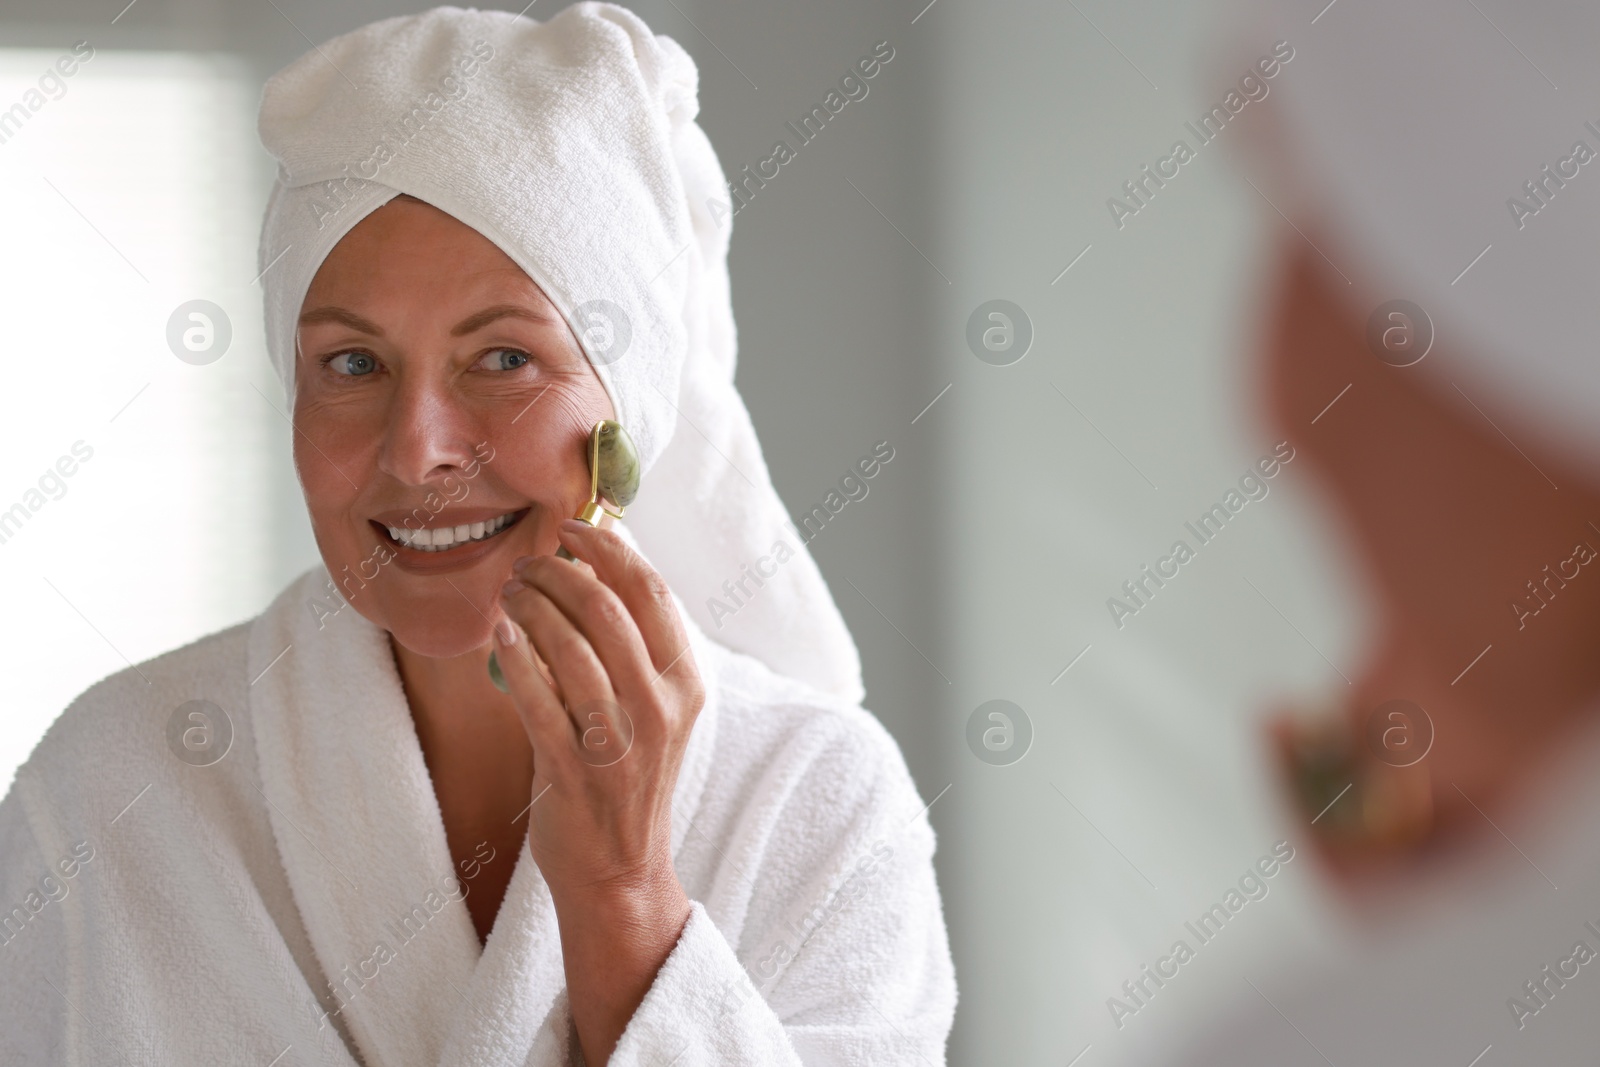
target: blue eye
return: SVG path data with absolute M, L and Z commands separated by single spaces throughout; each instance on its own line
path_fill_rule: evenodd
M 484 357 L 489 369 L 503 371 L 515 370 L 531 362 L 531 357 L 526 353 L 519 350 L 508 348 L 500 348 L 488 352 Z
M 375 358 L 368 354 L 360 352 L 346 352 L 337 354 L 329 358 L 326 363 L 335 373 L 346 376 L 365 376 L 374 372 L 378 367 Z

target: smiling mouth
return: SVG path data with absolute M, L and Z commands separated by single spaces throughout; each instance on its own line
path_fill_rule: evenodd
M 439 553 L 486 541 L 503 533 L 522 519 L 531 510 L 526 508 L 480 522 L 415 530 L 373 523 L 395 544 L 422 552 Z

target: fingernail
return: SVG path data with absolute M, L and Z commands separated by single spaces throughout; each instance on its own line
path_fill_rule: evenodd
M 536 557 L 529 555 L 525 555 L 519 557 L 513 561 L 512 568 L 514 572 L 518 572 L 524 567 L 533 561 Z
M 512 597 L 525 588 L 523 583 L 515 580 L 505 582 L 500 592 L 502 597 Z
M 494 631 L 499 642 L 504 648 L 516 644 L 516 626 L 508 619 L 503 617 L 495 623 Z
M 568 532 L 573 532 L 580 533 L 592 528 L 588 524 L 576 519 L 570 518 L 562 520 L 560 524 L 560 528 Z

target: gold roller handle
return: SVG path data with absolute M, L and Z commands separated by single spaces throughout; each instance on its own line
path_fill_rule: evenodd
M 599 420 L 590 431 L 588 463 L 591 475 L 590 498 L 573 517 L 594 527 L 598 526 L 603 516 L 622 518 L 626 508 L 636 497 L 640 481 L 640 471 L 637 453 L 625 427 L 613 420 Z M 499 666 L 495 653 L 491 650 L 487 668 L 492 683 L 502 692 L 509 692 L 509 687 Z M 558 546 L 555 555 L 570 561 L 576 558 L 563 546 Z M 617 505 L 617 510 L 613 511 L 603 505 L 602 499 Z
M 604 515 L 622 519 L 627 504 L 631 502 L 637 491 L 638 481 L 637 457 L 631 442 L 621 424 L 611 420 L 600 420 L 589 433 L 591 485 L 590 498 L 573 517 L 596 528 Z M 601 503 L 602 496 L 619 504 L 619 509 L 613 512 Z M 575 558 L 563 545 L 555 553 L 560 558 L 571 560 Z M 606 456 L 602 457 L 602 443 L 607 445 Z

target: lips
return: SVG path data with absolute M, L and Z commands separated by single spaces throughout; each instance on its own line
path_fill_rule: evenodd
M 428 517 L 428 525 L 417 527 L 418 514 L 397 512 L 381 514 L 372 518 L 371 522 L 390 543 L 422 553 L 450 553 L 491 540 L 516 524 L 530 509 L 494 512 L 486 509 L 447 509 Z

